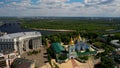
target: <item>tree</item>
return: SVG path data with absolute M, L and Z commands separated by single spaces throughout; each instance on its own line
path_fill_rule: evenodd
M 67 54 L 61 54 L 58 59 L 62 60 L 66 60 L 67 58 Z
M 105 44 L 101 42 L 94 42 L 94 46 L 100 48 L 105 47 L 103 45 Z
M 88 60 L 88 56 L 80 56 L 79 58 L 82 60 Z
M 47 52 L 53 59 L 55 57 L 54 54 L 53 50 L 50 48 L 49 49 L 48 47 Z
M 53 36 L 49 39 L 51 39 L 51 42 L 61 42 L 61 40 L 58 36 L 54 35 L 56 36 Z
M 99 58 L 103 56 L 102 55 L 101 53 L 97 53 L 97 56 L 96 54 L 95 58 Z
M 63 36 L 62 38 L 62 42 L 65 44 L 68 44 L 70 40 L 70 37 L 66 35 L 67 36 Z
M 86 52 L 90 52 L 90 50 L 88 49 L 86 49 Z
M 101 68 L 115 68 L 115 64 L 112 59 L 111 59 L 108 57 L 102 57 L 101 60 Z

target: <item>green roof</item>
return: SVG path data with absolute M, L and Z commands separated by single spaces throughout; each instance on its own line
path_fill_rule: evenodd
M 60 53 L 60 52 L 65 50 L 60 43 L 52 43 L 52 47 L 55 52 L 56 53 Z
M 76 53 L 79 55 L 77 56 L 83 55 L 87 55 L 94 54 L 98 53 L 95 51 L 92 51 L 88 52 L 80 52 Z

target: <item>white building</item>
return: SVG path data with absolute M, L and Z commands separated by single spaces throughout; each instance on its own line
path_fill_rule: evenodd
M 15 33 L 4 35 L 0 37 L 0 53 L 6 54 L 14 52 L 19 52 L 17 53 L 21 54 L 32 49 L 35 50 L 41 47 L 39 46 L 42 46 L 41 37 L 41 33 L 39 32 L 33 31 L 35 32 L 25 32 Z
M 119 42 L 118 44 L 119 40 L 113 40 L 109 42 L 116 47 L 120 48 L 120 44 Z
M 14 60 L 14 59 L 19 58 L 18 54 L 16 53 L 10 53 L 5 55 L 0 53 L 0 68 L 10 68 L 10 66 Z

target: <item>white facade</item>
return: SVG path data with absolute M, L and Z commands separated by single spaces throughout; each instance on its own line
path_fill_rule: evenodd
M 120 44 L 119 43 L 118 44 L 119 40 L 113 40 L 109 42 L 116 47 L 120 48 Z
M 10 68 L 10 66 L 14 60 L 14 59 L 18 58 L 18 54 L 16 53 L 12 53 L 4 55 L 1 53 L 0 54 L 0 68 Z
M 42 44 L 41 39 L 41 33 L 39 32 L 33 31 L 35 32 L 24 32 L 9 34 L 5 35 L 0 37 L 0 53 L 7 53 L 15 51 L 19 53 L 20 54 L 24 53 L 24 51 L 29 51 L 29 49 L 35 49 L 39 48 Z

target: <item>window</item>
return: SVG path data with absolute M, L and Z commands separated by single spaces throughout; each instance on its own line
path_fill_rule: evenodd
M 74 48 L 71 48 L 71 52 L 74 52 Z

